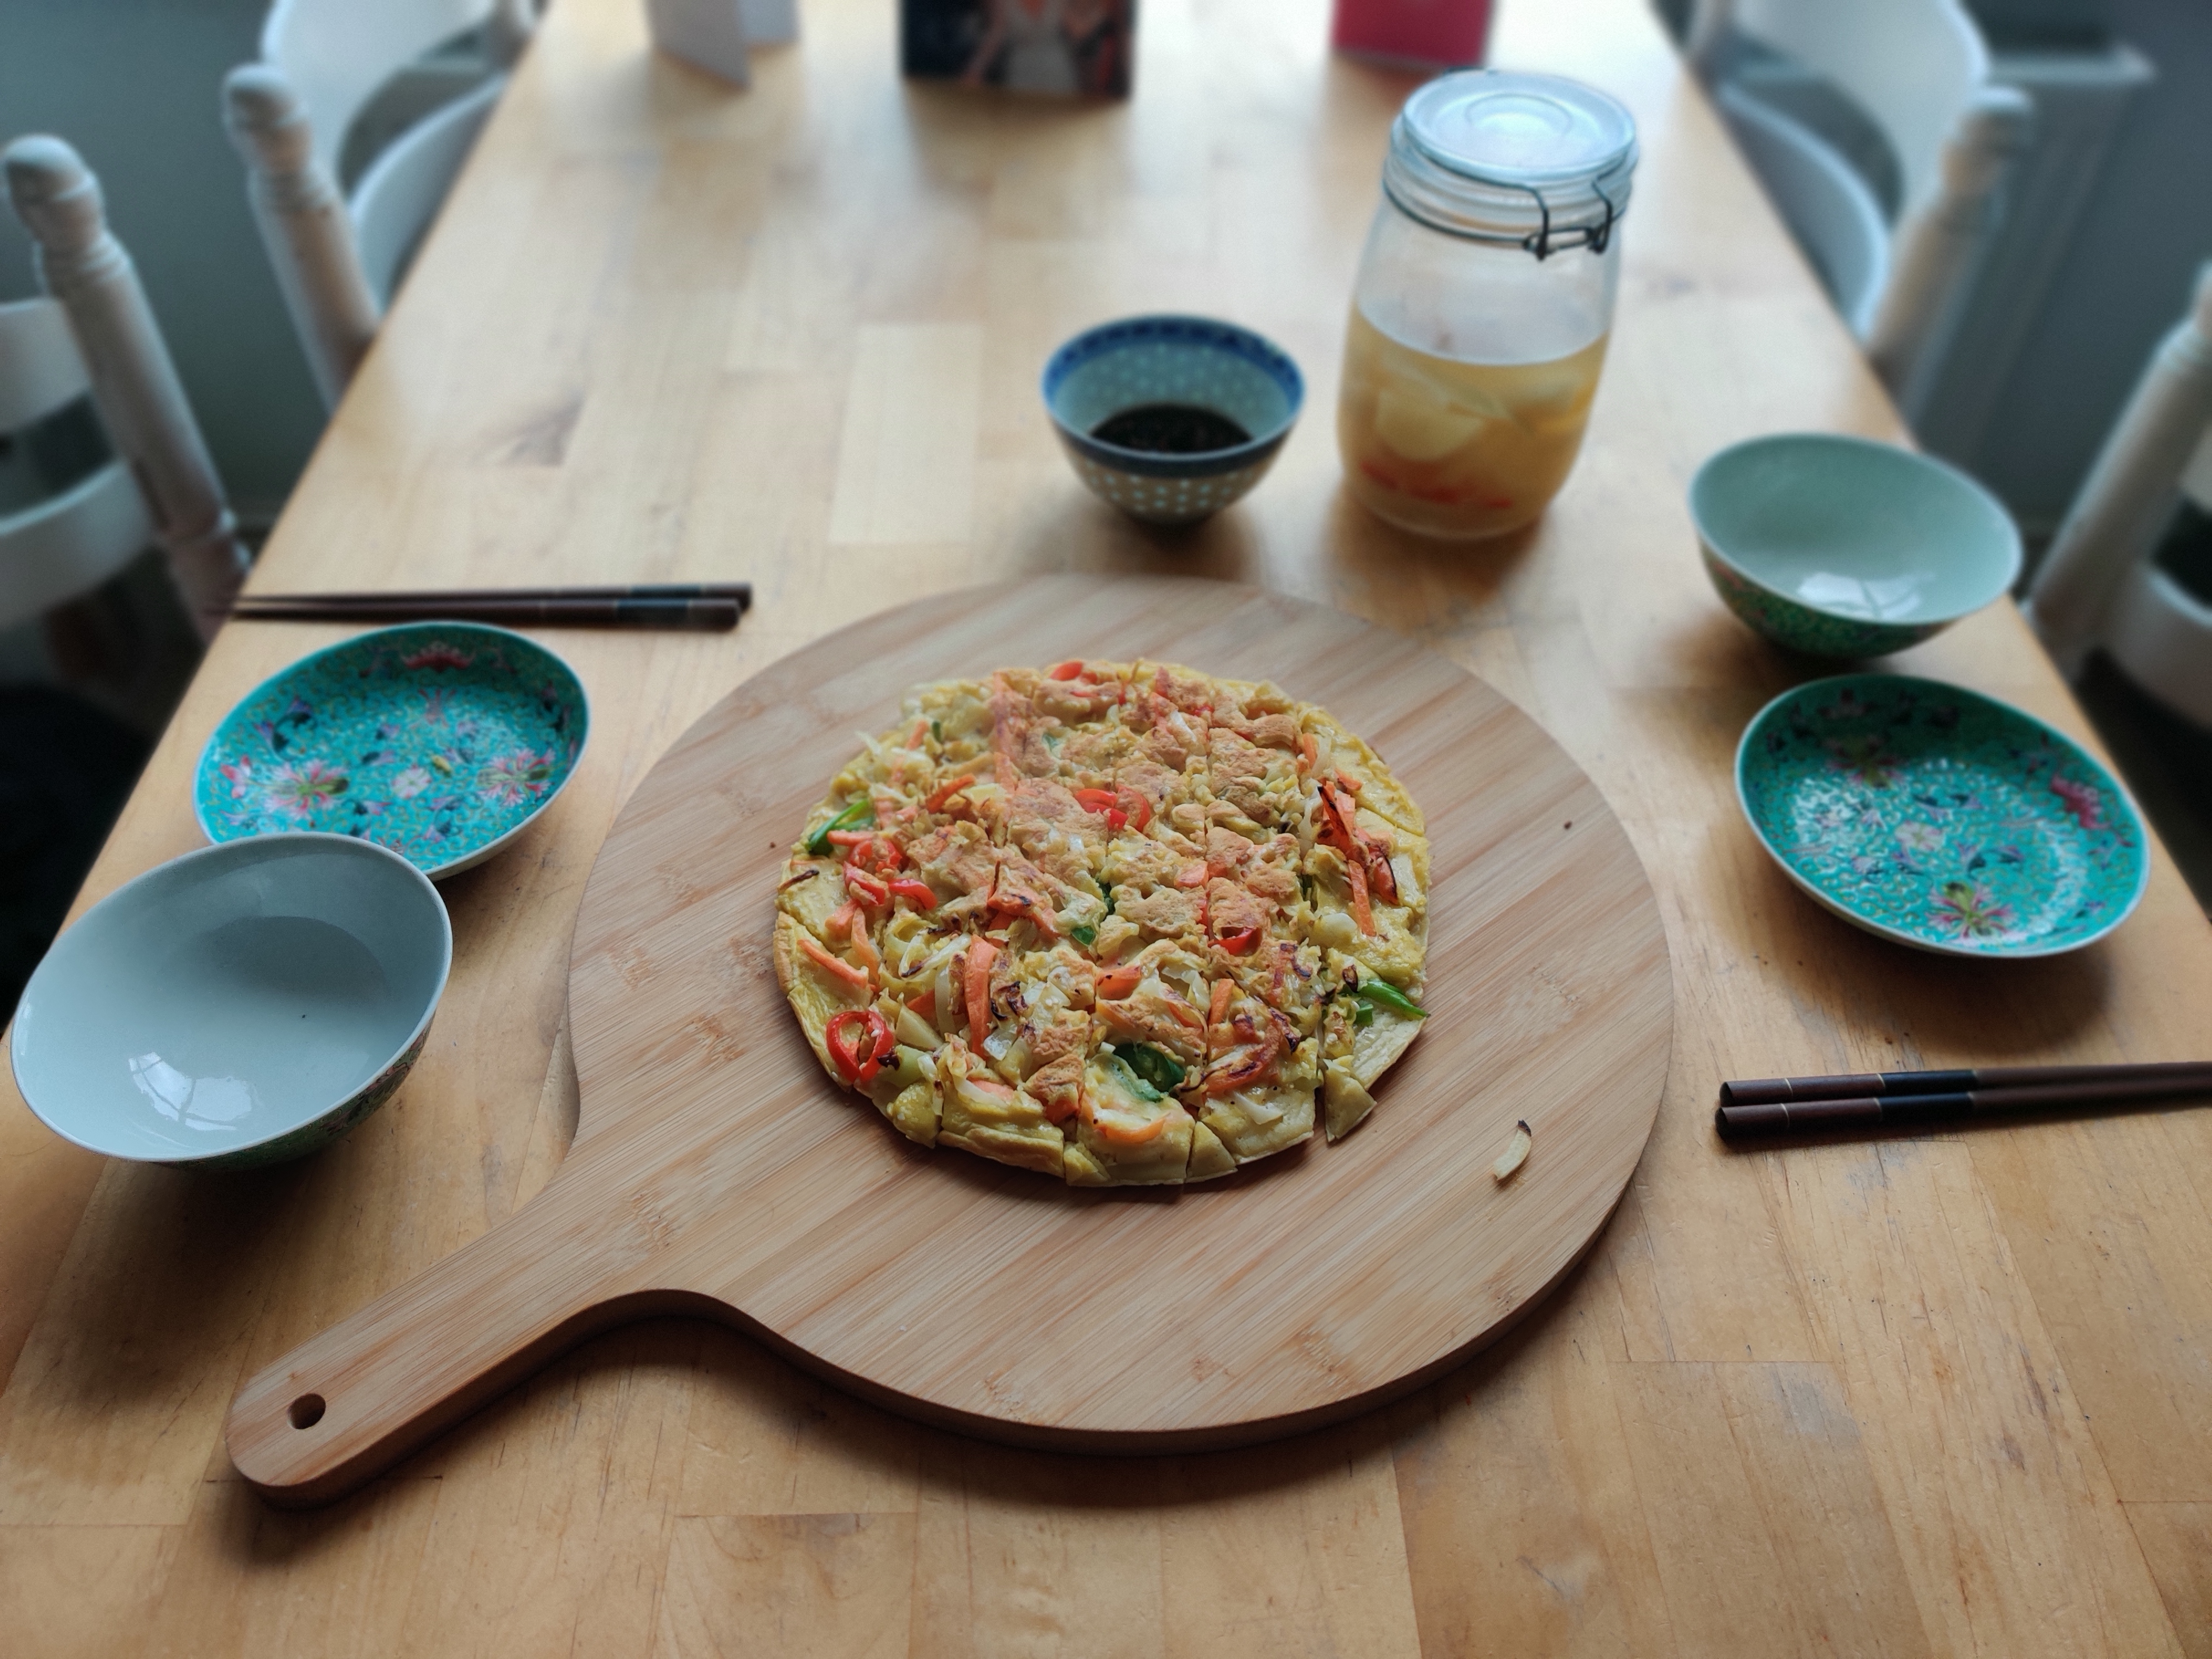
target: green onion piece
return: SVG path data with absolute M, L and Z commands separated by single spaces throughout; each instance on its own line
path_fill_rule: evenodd
M 1080 945 L 1088 947 L 1095 944 L 1097 930 L 1088 926 L 1077 926 L 1069 929 L 1069 936 Z
M 1162 1091 L 1153 1087 L 1134 1071 L 1119 1051 L 1109 1048 L 1105 1056 L 1109 1066 L 1138 1098 L 1148 1102 L 1158 1102 L 1164 1097 Z
M 1375 1018 L 1374 1007 L 1362 1001 L 1356 1006 L 1353 1015 L 1353 1023 L 1356 1028 L 1365 1028 L 1372 1025 Z
M 943 739 L 941 720 L 933 720 L 930 724 L 931 735 L 941 743 Z
M 1351 993 L 1356 998 L 1372 1006 L 1414 1019 L 1426 1018 L 1426 1012 L 1396 988 L 1380 979 L 1368 979 Z
M 1185 1079 L 1186 1067 L 1160 1048 L 1144 1043 L 1115 1044 L 1114 1052 L 1131 1070 L 1163 1095 L 1180 1085 Z
M 806 842 L 806 852 L 817 856 L 826 852 L 830 845 L 828 836 L 833 831 L 851 830 L 866 825 L 872 827 L 875 822 L 872 801 L 866 797 L 851 803 L 820 828 Z

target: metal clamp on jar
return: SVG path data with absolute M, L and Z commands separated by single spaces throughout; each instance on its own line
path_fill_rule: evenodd
M 1474 70 L 1442 76 L 1413 94 L 1394 124 L 1377 210 L 1357 279 L 1342 379 L 1338 432 L 1350 489 L 1361 502 L 1389 522 L 1432 536 L 1473 539 L 1510 532 L 1534 520 L 1559 489 L 1578 452 L 1606 349 L 1617 287 L 1619 234 L 1638 154 L 1632 118 L 1612 97 L 1562 77 Z

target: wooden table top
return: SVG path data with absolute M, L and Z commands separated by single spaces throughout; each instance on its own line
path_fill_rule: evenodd
M 1136 96 L 1126 107 L 1028 105 L 899 82 L 888 0 L 807 0 L 802 44 L 763 53 L 744 94 L 646 55 L 638 0 L 559 0 L 265 555 L 259 587 L 750 577 L 759 604 L 735 636 L 558 635 L 594 698 L 594 744 L 566 798 L 514 849 L 447 884 L 456 964 L 427 1057 L 394 1103 L 330 1152 L 274 1171 L 214 1178 L 98 1162 L 0 1102 L 0 1618 L 9 1652 L 1071 1654 L 2212 1654 L 2212 1115 L 2180 1110 L 1870 1144 L 1732 1153 L 1710 1126 L 1721 1077 L 2002 1060 L 2177 1059 L 2203 1054 L 2212 934 L 2161 849 L 2143 909 L 2105 945 L 2046 962 L 1977 964 L 1909 954 L 1844 927 L 1789 887 L 1738 816 L 1729 763 L 1747 715 L 1806 671 L 1756 642 L 1706 588 L 1681 498 L 1694 465 L 1723 442 L 1784 427 L 1898 435 L 1890 407 L 1639 0 L 1510 1 L 1494 58 L 1586 77 L 1627 101 L 1644 137 L 1614 344 L 1579 468 L 1534 532 L 1473 552 L 1415 544 L 1373 522 L 1342 495 L 1330 419 L 1347 294 L 1404 76 L 1328 58 L 1324 0 L 1146 0 Z M 1606 791 L 1651 873 L 1675 962 L 1677 1033 L 1668 1089 L 1643 1164 L 1589 1260 L 1508 1340 L 1397 1407 L 1310 1437 L 1234 1454 L 1122 1462 L 1021 1453 L 923 1429 L 842 1397 L 727 1330 L 668 1320 L 600 1337 L 337 1508 L 291 1515 L 262 1506 L 228 1465 L 219 1429 L 243 1377 L 515 1210 L 559 1164 L 577 1109 L 563 1020 L 568 938 L 586 876 L 616 807 L 671 741 L 735 683 L 811 638 L 899 599 L 1010 571 L 1184 570 L 1262 583 L 1381 622 L 1480 672 L 1541 720 Z M 1148 534 L 1081 491 L 1039 414 L 1035 375 L 1051 346 L 1090 321 L 1156 307 L 1227 314 L 1284 343 L 1309 374 L 1312 406 L 1275 471 L 1245 504 L 1184 537 Z M 219 639 L 80 901 L 196 844 L 186 780 L 204 734 L 239 695 L 331 630 L 260 624 Z M 1899 660 L 2016 701 L 2088 742 L 2081 714 L 2006 605 Z

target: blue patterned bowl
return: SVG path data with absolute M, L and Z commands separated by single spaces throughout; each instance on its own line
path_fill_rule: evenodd
M 1194 316 L 1152 315 L 1104 324 L 1068 340 L 1048 361 L 1042 376 L 1043 399 L 1078 474 L 1095 494 L 1140 520 L 1166 525 L 1194 523 L 1232 503 L 1251 489 L 1272 465 L 1302 408 L 1304 384 L 1295 362 L 1263 337 L 1231 324 Z M 1092 434 L 1102 422 L 1133 408 L 1156 404 L 1194 405 L 1228 417 L 1250 434 L 1249 441 L 1228 448 L 1180 455 L 1146 452 L 1103 441 Z
M 1937 460 L 1893 446 L 1838 434 L 1780 434 L 1732 446 L 1709 459 L 1692 479 L 1688 500 L 1708 575 L 1729 607 L 1752 629 L 1784 647 L 1816 656 L 1856 658 L 1885 655 L 1920 642 L 2003 594 L 2018 575 L 2022 556 L 2018 531 L 2001 505 L 1973 479 Z
M 314 830 L 354 836 L 392 849 L 435 878 L 484 860 L 520 834 L 560 793 L 582 754 L 589 726 L 588 702 L 579 678 L 562 659 L 523 635 L 483 623 L 418 623 L 373 630 L 313 653 L 264 682 L 224 717 L 204 749 L 195 781 L 195 812 L 203 831 L 216 843 L 277 831 Z
M 421 1054 L 451 965 L 452 931 L 443 902 L 427 878 L 398 855 L 349 837 L 290 833 L 201 849 L 160 866 L 112 892 L 61 935 L 30 980 L 15 1015 L 11 1057 L 20 1091 L 35 1115 L 63 1138 L 106 1156 L 198 1169 L 249 1167 L 297 1158 L 333 1141 L 389 1100 Z
M 2106 770 L 2070 741 L 2015 708 L 1939 681 L 1865 673 L 1803 684 L 1770 702 L 1747 726 L 1735 756 L 1738 799 L 1761 842 L 1794 882 L 1829 910 L 1879 936 L 1934 952 L 1977 957 L 2033 957 L 2072 951 L 2106 935 L 2134 910 L 2148 879 L 2144 829 L 2133 801 Z

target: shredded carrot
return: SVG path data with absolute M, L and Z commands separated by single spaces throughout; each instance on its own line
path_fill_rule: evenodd
M 1212 982 L 1208 1024 L 1219 1024 L 1225 1021 L 1235 988 L 1231 981 L 1224 979 Z
M 1184 865 L 1176 876 L 1176 886 L 1183 889 L 1194 889 L 1202 886 L 1209 876 L 1208 866 L 1202 861 Z
M 973 774 L 965 774 L 943 782 L 932 793 L 924 803 L 926 810 L 933 811 L 940 809 L 951 799 L 975 783 L 975 778 Z
M 872 975 L 881 971 L 884 963 L 869 935 L 865 918 L 856 916 L 849 927 L 851 951 Z
M 854 901 L 849 899 L 829 917 L 823 925 L 825 933 L 832 938 L 848 932 L 852 926 L 857 908 Z
M 1347 860 L 1347 869 L 1351 883 L 1354 918 L 1363 934 L 1374 935 L 1375 928 L 1365 868 L 1363 861 L 1356 855 Z
M 1096 1131 L 1103 1139 L 1121 1146 L 1143 1146 L 1158 1138 L 1180 1112 L 1171 1105 L 1159 1115 L 1139 1126 L 1130 1126 L 1126 1119 L 1102 1114 L 1086 1091 L 1079 1108 L 1082 1121 Z
M 917 719 L 903 746 L 909 749 L 919 748 L 928 732 L 929 721 L 927 715 Z
M 991 1027 L 988 992 L 991 965 L 1000 953 L 997 946 L 987 939 L 979 939 L 973 942 L 965 955 L 964 990 L 971 1044 L 980 1052 Z
M 1167 1005 L 1173 1017 L 1187 1025 L 1202 1030 L 1205 1023 L 1204 1017 L 1199 1012 L 1179 997 L 1170 995 L 1167 1000 Z
M 1318 757 L 1318 740 L 1310 733 L 1302 733 L 1299 739 L 1300 770 L 1310 769 L 1316 763 Z
M 1357 826 L 1355 805 L 1337 784 L 1324 783 L 1322 796 L 1335 842 L 1345 855 L 1354 890 L 1354 909 L 1364 933 L 1374 933 L 1368 890 L 1370 884 L 1389 902 L 1397 899 L 1395 876 L 1378 846 Z
M 801 948 L 816 963 L 835 976 L 854 987 L 864 990 L 869 988 L 871 981 L 866 971 L 844 961 L 830 952 L 809 935 L 801 934 Z
M 1114 969 L 1098 976 L 1096 984 L 1096 997 L 1104 1000 L 1117 1000 L 1126 997 L 1134 991 L 1141 979 L 1141 969 L 1133 964 Z
M 923 1019 L 933 1024 L 936 1019 L 936 993 L 933 986 L 920 994 L 907 1000 L 905 1006 Z
M 1348 793 L 1356 796 L 1364 787 L 1362 781 L 1353 777 L 1340 768 L 1335 769 L 1335 776 L 1338 783 Z
M 1139 1128 L 1128 1128 L 1123 1121 L 1092 1111 L 1090 1120 L 1091 1126 L 1103 1139 L 1117 1146 L 1132 1146 L 1146 1145 L 1158 1138 L 1169 1127 L 1171 1113 L 1164 1112 Z

